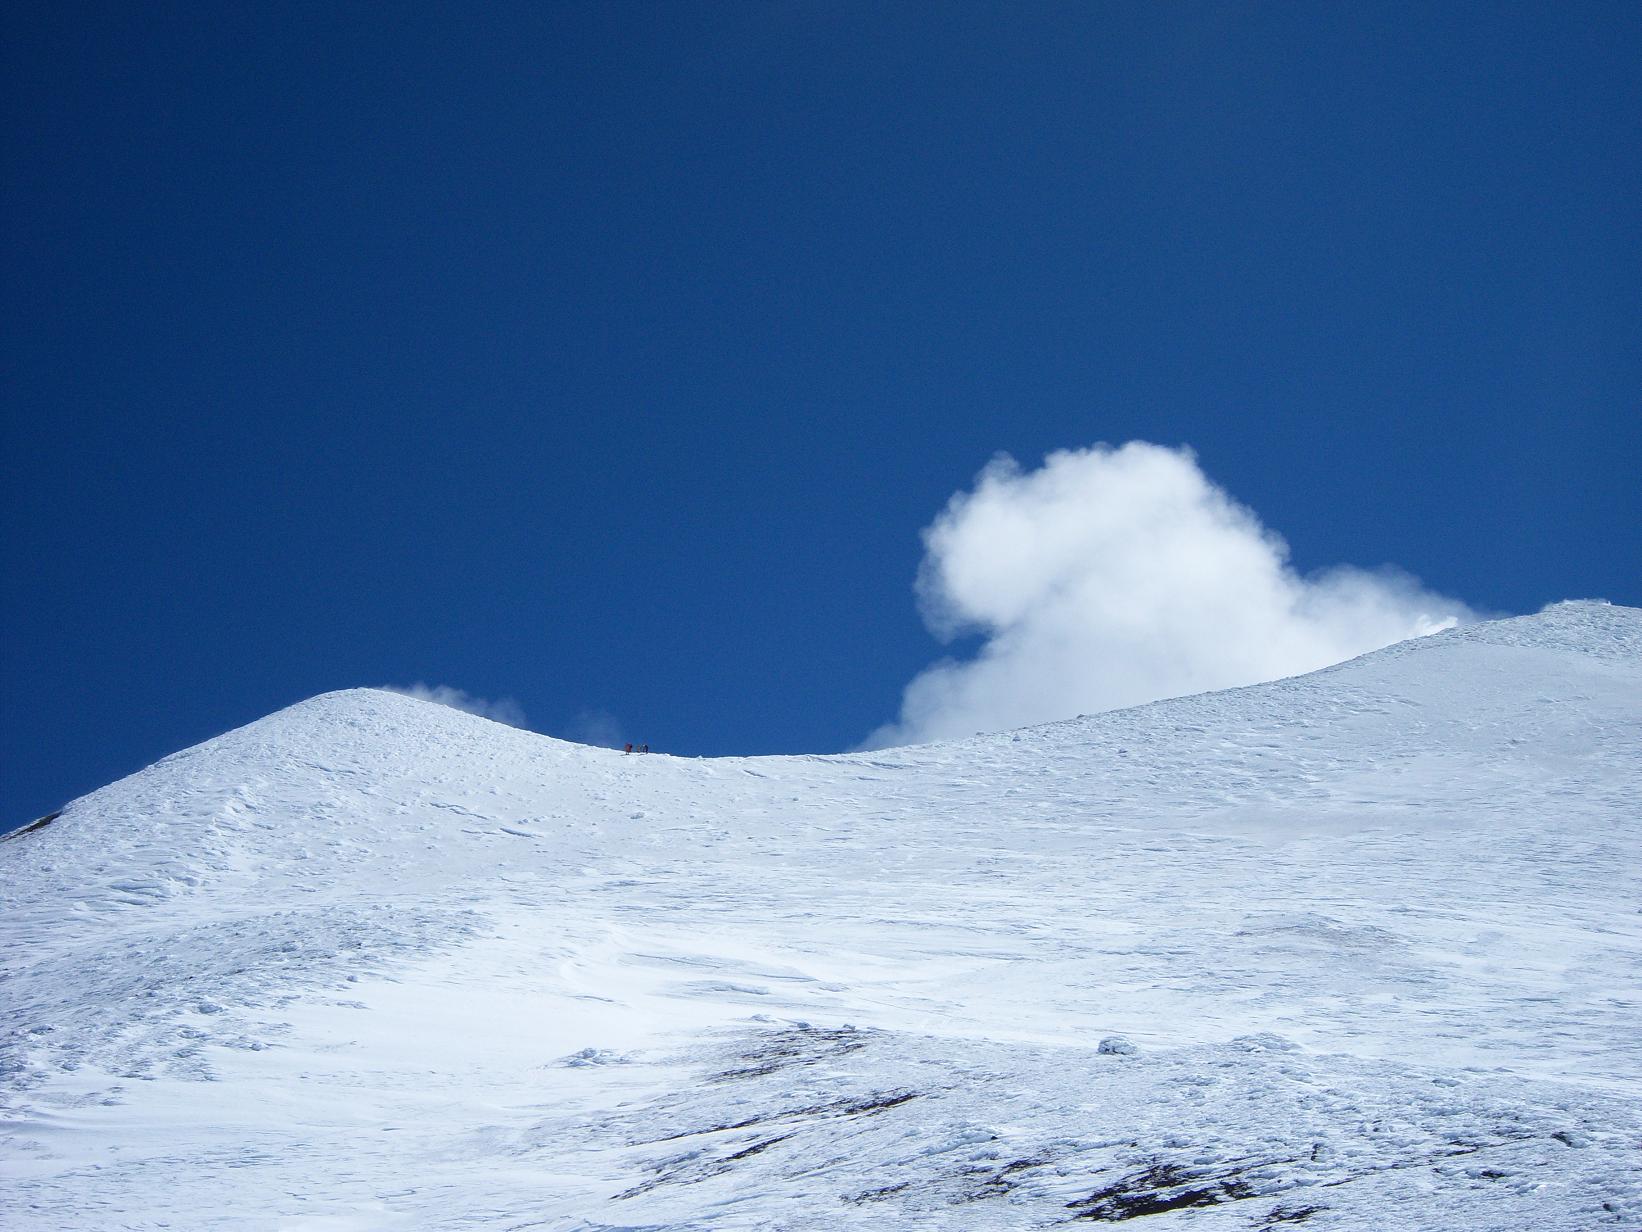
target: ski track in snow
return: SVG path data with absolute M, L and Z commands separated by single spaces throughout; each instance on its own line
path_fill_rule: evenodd
M 386 692 L 331 693 L 184 752 L 72 804 L 50 826 L 0 842 L 5 924 L 0 985 L 0 1205 L 8 1229 L 1028 1229 L 1148 1220 L 1146 1229 L 1639 1229 L 1642 1214 L 1642 611 L 1567 603 L 1539 615 L 1422 638 L 1310 676 L 964 741 L 847 756 L 701 760 L 583 749 Z

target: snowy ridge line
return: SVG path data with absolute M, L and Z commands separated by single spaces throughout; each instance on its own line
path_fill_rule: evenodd
M 1420 639 L 1312 675 L 967 740 L 858 754 L 702 760 L 586 749 L 394 694 L 362 689 L 322 695 L 172 757 L 68 805 L 58 821 L 1 846 L 0 1198 L 10 1229 L 738 1229 L 1026 1230 L 1146 1219 L 1148 1229 L 1633 1229 L 1642 1225 L 1642 685 L 1642 611 L 1580 602 Z
M 1567 600 L 1552 604 L 1537 615 L 1483 621 L 1446 629 L 1376 650 L 1302 676 L 1179 698 L 1166 698 L 1136 706 L 1019 729 L 1014 735 L 1050 731 L 1071 733 L 1093 720 L 1111 720 L 1160 707 L 1167 709 L 1196 697 L 1229 699 L 1249 695 L 1267 695 L 1276 686 L 1293 681 L 1310 680 L 1322 683 L 1341 676 L 1349 678 L 1375 672 L 1410 655 L 1420 655 L 1468 644 L 1521 648 L 1633 663 L 1642 658 L 1642 632 L 1630 609 L 1601 600 Z M 992 740 L 998 737 L 981 735 L 964 740 Z

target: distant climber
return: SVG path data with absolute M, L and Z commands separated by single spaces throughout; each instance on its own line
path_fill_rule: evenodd
M 626 742 L 624 750 L 624 754 L 631 754 L 634 750 L 634 745 L 630 742 Z

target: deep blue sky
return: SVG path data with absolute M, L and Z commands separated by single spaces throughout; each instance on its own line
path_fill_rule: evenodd
M 1299 567 L 1394 562 L 1481 608 L 1522 612 L 1570 595 L 1641 604 L 1642 4 L 916 4 L 14 5 L 4 25 L 3 828 L 182 746 L 332 687 L 418 679 L 519 699 L 535 728 L 564 733 L 580 710 L 607 709 L 633 738 L 686 753 L 839 750 L 894 714 L 901 686 L 937 654 L 911 597 L 922 528 L 998 449 L 1034 465 L 1047 449 L 1137 438 L 1194 445 L 1207 472 L 1290 540 Z

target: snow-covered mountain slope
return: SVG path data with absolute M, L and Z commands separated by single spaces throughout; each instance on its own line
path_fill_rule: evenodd
M 52 825 L 0 843 L 5 1007 L 0 1207 L 16 1229 L 1022 1229 L 1146 1219 L 1146 1229 L 1637 1229 L 1642 1218 L 1642 611 L 1584 602 L 1410 642 L 1307 677 L 953 743 L 849 756 L 696 760 L 577 747 L 381 691 L 329 693 L 170 758 L 70 805 Z

